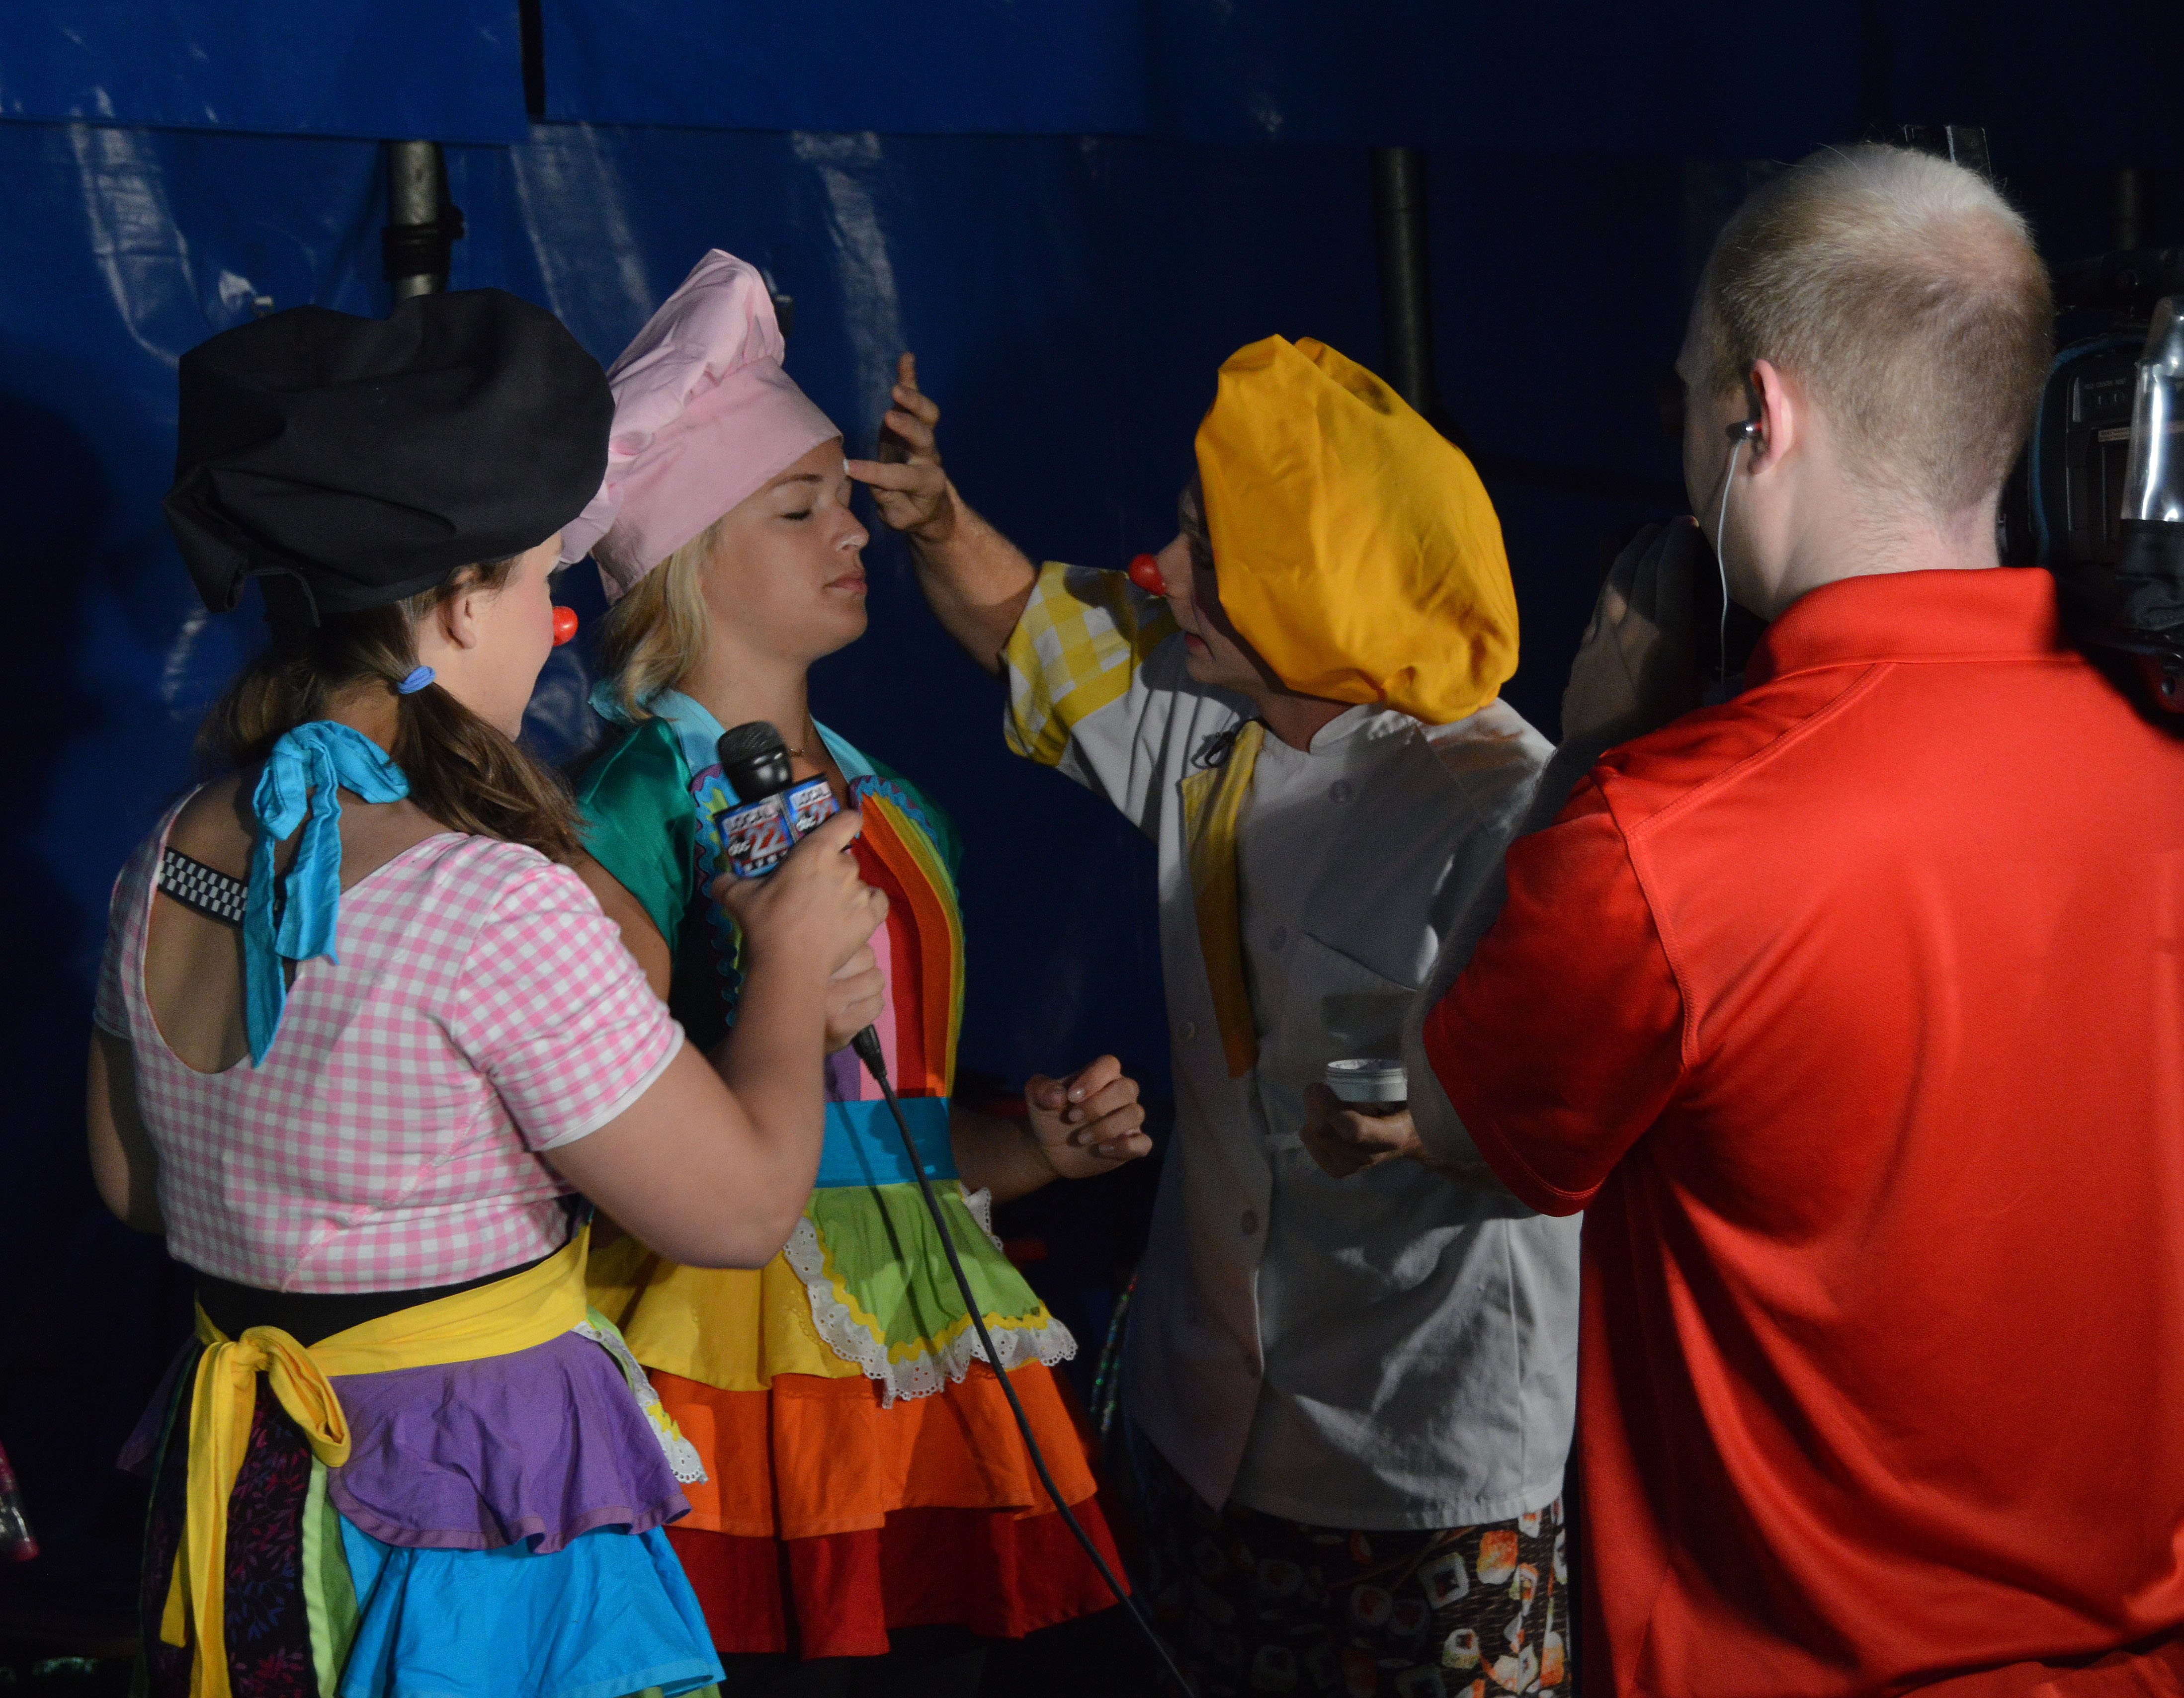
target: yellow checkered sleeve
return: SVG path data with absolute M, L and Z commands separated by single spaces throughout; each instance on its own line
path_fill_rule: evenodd
M 1061 763 L 1077 726 L 1126 695 L 1139 667 L 1178 628 L 1164 602 L 1133 586 L 1123 573 L 1046 563 L 1041 567 L 1033 594 L 1003 653 L 1011 688 L 1006 737 L 1012 751 L 1045 765 Z

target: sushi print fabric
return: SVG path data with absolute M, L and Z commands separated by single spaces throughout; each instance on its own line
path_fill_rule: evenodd
M 1309 1526 L 1234 1505 L 1214 1510 L 1146 1446 L 1149 1592 L 1156 1619 L 1203 1698 L 1273 1693 L 1362 1698 L 1506 1698 L 1571 1690 L 1564 1517 L 1561 1503 L 1502 1523 L 1448 1529 L 1352 1531 Z

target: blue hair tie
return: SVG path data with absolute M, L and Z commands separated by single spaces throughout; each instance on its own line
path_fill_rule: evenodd
M 421 691 L 435 682 L 436 674 L 431 667 L 420 665 L 397 685 L 398 694 L 409 695 Z

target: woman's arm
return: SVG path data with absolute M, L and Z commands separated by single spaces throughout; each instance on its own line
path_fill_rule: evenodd
M 1011 1119 L 956 1105 L 950 1110 L 950 1145 L 961 1183 L 968 1191 L 988 1190 L 996 1204 L 1006 1203 L 1040 1189 L 1058 1177 L 1026 1124 Z
M 886 898 L 862 883 L 846 849 L 861 825 L 855 813 L 836 816 L 799 846 L 778 871 L 765 880 L 716 882 L 714 896 L 727 902 L 744 933 L 746 974 L 734 1040 L 721 1049 L 720 1067 L 686 1049 L 624 1113 L 588 1135 L 545 1151 L 545 1160 L 621 1225 L 663 1255 L 690 1266 L 760 1267 L 782 1248 L 805 1205 L 816 1172 L 823 1128 L 823 1071 L 830 980 L 885 917 Z M 624 919 L 625 936 L 657 930 Z
M 642 904 L 594 859 L 582 855 L 573 868 L 594 894 L 608 917 L 616 921 L 624 942 L 661 1001 L 668 1000 L 672 968 L 671 949 Z M 885 983 L 869 944 L 854 953 L 827 984 L 827 1053 L 845 1047 L 855 1034 L 880 1016 Z M 733 1085 L 729 1051 L 735 1040 L 733 1030 L 713 1053 L 713 1064 Z
M 627 1231 L 671 1261 L 694 1267 L 761 1267 L 787 1242 L 815 1181 L 823 1126 L 816 998 L 812 1002 L 810 1069 L 793 1069 L 808 1092 L 809 1111 L 756 1111 L 733 1094 L 705 1058 L 687 1046 L 637 1102 L 599 1131 L 544 1153 L 550 1166 Z
M 132 1048 L 126 1041 L 95 1027 L 89 1060 L 87 1093 L 88 1153 L 97 1191 L 104 1205 L 131 1229 L 153 1235 L 164 1234 L 164 1228 L 157 1196 L 158 1159 L 140 1115 L 136 1092 Z
M 1034 1076 L 1025 1088 L 1025 1121 L 955 1107 L 950 1115 L 951 1145 L 960 1177 L 968 1189 L 989 1189 L 996 1203 L 1006 1202 L 1039 1189 L 1056 1178 L 1082 1178 L 1100 1174 L 1150 1152 L 1138 1083 L 1123 1074 L 1117 1058 L 1106 1055 L 1066 1079 Z

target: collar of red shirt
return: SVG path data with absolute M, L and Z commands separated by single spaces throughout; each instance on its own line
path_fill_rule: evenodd
M 1746 672 L 1746 688 L 1807 669 L 1905 659 L 2053 654 L 2060 646 L 2053 577 L 2042 568 L 1997 568 L 1877 574 L 1840 580 L 1814 589 L 1797 600 L 1768 628 L 1752 654 Z

